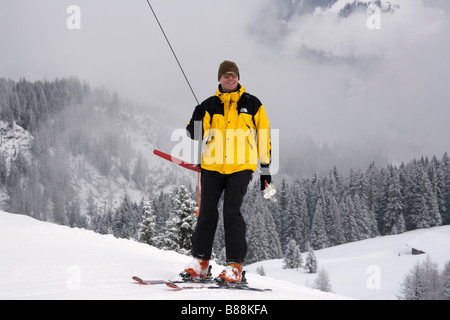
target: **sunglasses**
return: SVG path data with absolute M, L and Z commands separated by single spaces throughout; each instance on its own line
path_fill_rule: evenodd
M 228 79 L 230 77 L 234 78 L 238 78 L 238 74 L 234 72 L 229 72 L 231 73 L 224 73 L 222 76 L 226 79 Z

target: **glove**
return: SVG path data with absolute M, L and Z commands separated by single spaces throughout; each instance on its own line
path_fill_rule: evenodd
M 201 105 L 197 105 L 193 113 L 192 119 L 195 121 L 198 121 L 203 120 L 204 117 L 206 112 L 206 108 L 203 106 Z
M 266 185 L 269 185 L 271 182 L 271 177 L 269 169 L 269 164 L 263 164 L 261 163 L 260 177 L 261 185 L 261 191 L 264 191 L 266 187 Z M 267 184 L 266 183 L 267 181 Z
M 261 186 L 261 190 L 264 191 L 266 187 L 266 181 L 268 186 L 271 183 L 272 179 L 271 180 L 271 175 L 261 175 L 260 178 Z

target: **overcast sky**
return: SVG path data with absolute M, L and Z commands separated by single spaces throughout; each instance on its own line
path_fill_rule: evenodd
M 241 72 L 241 83 L 251 93 L 259 97 L 265 106 L 273 128 L 280 129 L 280 137 L 307 135 L 318 141 L 345 143 L 353 142 L 400 157 L 441 154 L 450 150 L 450 18 L 448 2 L 436 0 L 392 0 L 400 6 L 393 12 L 380 12 L 380 29 L 370 30 L 366 23 L 372 14 L 364 11 L 355 12 L 346 18 L 340 17 L 337 10 L 346 2 L 339 0 L 333 8 L 313 13 L 294 14 L 282 22 L 278 1 L 260 0 L 188 0 L 151 0 L 152 4 L 200 101 L 213 94 L 217 86 L 217 66 L 225 59 L 237 61 Z M 75 76 L 90 83 L 93 87 L 103 86 L 137 102 L 142 101 L 168 110 L 172 127 L 184 127 L 196 103 L 145 0 L 0 0 L 0 78 L 39 80 Z M 66 25 L 72 14 L 66 10 L 75 3 L 80 9 L 80 29 L 70 30 Z

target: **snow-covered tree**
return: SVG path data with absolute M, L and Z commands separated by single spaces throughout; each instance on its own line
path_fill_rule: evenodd
M 287 215 L 284 236 L 286 242 L 283 248 L 284 252 L 288 242 L 292 239 L 295 240 L 301 250 L 306 250 L 306 244 L 309 239 L 309 234 L 310 224 L 308 214 L 307 202 L 304 185 L 301 181 L 296 181 L 291 188 L 292 191 L 288 200 L 288 204 L 286 214 Z
M 328 209 L 329 211 L 329 215 L 330 219 L 329 224 L 326 225 L 327 229 L 327 233 L 329 236 L 330 245 L 334 246 L 345 243 L 345 237 L 344 228 L 341 211 L 338 203 L 334 196 L 331 195 L 329 201 Z
M 363 198 L 358 195 L 354 195 L 355 217 L 354 215 L 357 226 L 357 240 L 362 240 L 370 238 L 373 236 L 372 233 L 373 228 L 372 225 L 373 222 L 371 218 L 370 213 Z
M 420 203 L 418 206 L 414 216 L 412 218 L 413 224 L 414 222 L 417 228 L 425 228 L 433 226 L 437 226 L 442 224 L 441 216 L 438 210 L 438 205 L 436 195 L 433 191 L 429 178 L 426 172 L 422 171 L 420 175 L 419 181 L 419 191 L 420 193 L 416 196 L 420 197 Z
M 274 212 L 274 216 L 276 224 L 277 231 L 279 235 L 283 251 L 288 241 L 286 234 L 287 226 L 288 225 L 287 220 L 288 216 L 287 212 L 288 208 L 288 201 L 290 197 L 290 188 L 287 184 L 284 178 L 281 183 L 277 188 L 278 189 L 277 194 L 276 211 Z
M 445 295 L 445 276 L 441 275 L 438 265 L 427 256 L 427 259 L 421 263 L 416 264 L 405 277 L 401 285 L 401 294 L 398 298 L 405 300 L 436 300 L 449 299 Z
M 443 299 L 446 300 L 450 300 L 450 259 L 445 265 L 442 275 L 443 279 Z
M 298 246 L 296 243 L 296 241 L 292 239 L 289 242 L 286 249 L 285 254 L 283 261 L 283 268 L 286 269 L 297 269 L 298 271 L 298 268 L 302 267 L 303 263 L 302 257 Z
M 140 242 L 146 243 L 150 245 L 155 245 L 155 235 L 156 237 L 155 231 L 156 221 L 151 201 L 147 198 L 142 200 L 142 219 L 139 225 L 138 238 Z
M 261 265 L 256 268 L 256 273 L 262 276 L 265 276 L 266 275 L 263 265 Z
M 300 223 L 301 221 L 299 215 L 297 204 L 298 194 L 295 188 L 294 189 L 290 197 L 289 196 L 287 207 L 285 213 L 286 224 L 284 229 L 282 230 L 283 234 L 282 240 L 286 242 L 282 245 L 283 251 L 287 251 L 288 241 L 291 239 L 297 240 L 301 233 Z
M 313 250 L 312 247 L 311 247 L 308 252 L 308 253 L 305 264 L 305 269 L 307 269 L 309 273 L 315 273 L 317 272 L 318 264 Z
M 190 193 L 184 185 L 180 185 L 173 199 L 173 203 L 174 207 L 166 224 L 165 245 L 166 249 L 173 250 L 185 254 L 189 254 L 191 247 L 191 237 L 195 229 L 197 217 L 195 213 L 197 208 L 196 203 L 191 197 Z
M 313 288 L 316 289 L 326 292 L 332 292 L 332 288 L 330 279 L 328 274 L 324 268 L 321 268 L 318 273 L 317 277 L 315 279 L 313 284 Z
M 443 223 L 446 224 L 450 224 L 450 157 L 447 152 L 446 152 L 443 157 L 441 162 L 442 180 L 443 185 L 442 186 L 442 195 L 444 199 L 442 202 L 443 202 L 443 206 L 445 207 L 445 211 L 441 211 L 441 214 L 443 219 Z
M 145 187 L 148 177 L 148 165 L 146 161 L 141 152 L 139 152 L 135 167 L 133 173 L 131 177 L 139 187 Z
M 281 258 L 282 254 L 279 235 L 276 230 L 276 227 L 272 213 L 269 208 L 270 202 L 263 198 L 259 192 L 254 192 L 249 199 L 246 199 L 246 204 L 243 208 L 247 225 L 247 237 L 248 251 L 246 260 L 250 263 L 264 260 Z M 251 190 L 255 190 L 253 186 Z
M 329 240 L 326 232 L 326 228 L 324 218 L 324 211 L 323 213 L 324 205 L 323 197 L 324 196 L 320 196 L 316 205 L 316 209 L 313 216 L 312 221 L 310 237 L 310 241 L 311 245 L 314 249 L 321 249 L 325 248 L 329 246 Z
M 136 239 L 138 231 L 138 224 L 141 214 L 138 205 L 131 201 L 128 195 L 125 195 L 121 204 L 115 211 L 114 215 L 112 219 L 112 230 L 115 237 L 129 239 Z
M 385 199 L 384 210 L 382 218 L 382 232 L 384 235 L 393 234 L 398 234 L 406 231 L 405 224 L 403 216 L 403 208 L 404 208 L 400 182 L 398 170 L 392 166 L 388 166 L 388 175 L 385 186 Z

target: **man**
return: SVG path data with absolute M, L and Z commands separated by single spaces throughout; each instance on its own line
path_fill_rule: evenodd
M 217 283 L 242 282 L 242 265 L 246 257 L 247 247 L 245 236 L 246 225 L 240 210 L 248 185 L 257 166 L 258 159 L 261 165 L 261 191 L 271 182 L 271 177 L 268 171 L 271 159 L 269 124 L 263 105 L 256 97 L 246 93 L 244 88 L 239 84 L 240 74 L 236 63 L 227 60 L 220 64 L 218 74 L 219 86 L 214 96 L 210 97 L 195 108 L 191 119 L 187 126 L 187 130 L 191 138 L 196 138 L 196 132 L 201 132 L 203 138 L 207 140 L 205 149 L 202 155 L 201 192 L 200 209 L 195 232 L 192 237 L 192 254 L 194 259 L 180 275 L 185 279 L 207 277 L 209 262 L 211 255 L 214 237 L 218 220 L 218 203 L 221 196 L 224 191 L 224 204 L 223 211 L 227 266 L 216 279 Z

